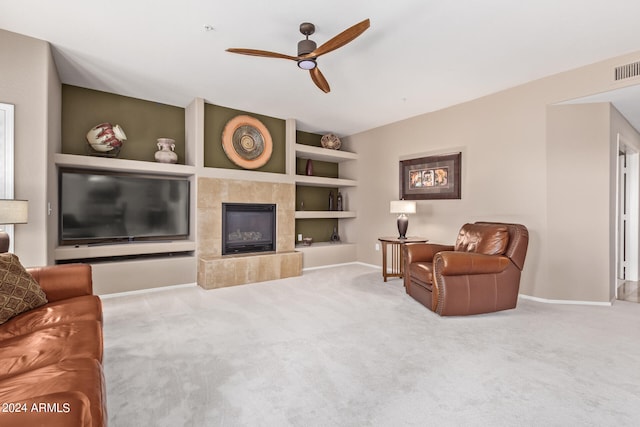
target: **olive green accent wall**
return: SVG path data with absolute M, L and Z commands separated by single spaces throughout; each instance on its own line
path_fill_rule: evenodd
M 296 235 L 301 234 L 305 237 L 312 237 L 314 242 L 327 242 L 329 241 L 334 228 L 338 229 L 338 219 L 296 219 L 295 229 Z
M 87 153 L 86 133 L 95 125 L 106 122 L 120 125 L 127 137 L 117 158 L 146 161 L 155 161 L 154 154 L 158 150 L 157 139 L 162 137 L 175 139 L 175 151 L 178 155 L 178 163 L 185 164 L 185 110 L 184 108 L 68 85 L 62 85 L 62 153 L 83 155 Z
M 332 192 L 334 200 L 334 207 L 336 204 L 337 188 L 314 187 L 300 186 L 296 186 L 296 210 L 317 211 L 329 211 L 329 193 Z M 304 202 L 304 210 L 302 207 L 301 202 Z
M 285 134 L 286 136 L 285 120 L 275 118 L 263 115 L 251 113 L 215 105 L 209 104 L 205 104 L 204 143 L 204 166 L 211 167 L 229 169 L 243 169 L 231 161 L 226 155 L 222 146 L 222 132 L 227 122 L 238 115 L 248 115 L 261 121 L 268 129 L 273 142 L 273 149 L 271 157 L 265 165 L 259 168 L 253 170 L 262 172 L 281 173 L 286 173 L 286 145 Z
M 314 146 L 321 147 L 321 141 L 322 135 L 301 131 L 296 131 L 296 142 L 300 144 Z
M 338 178 L 338 163 L 333 163 L 314 160 L 311 160 L 312 164 L 313 171 L 312 175 L 322 177 Z M 306 171 L 307 159 L 298 158 L 296 161 L 296 173 L 301 175 L 305 175 Z

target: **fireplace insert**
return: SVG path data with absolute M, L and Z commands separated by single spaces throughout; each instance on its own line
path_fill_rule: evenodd
M 222 255 L 276 251 L 275 239 L 276 223 L 276 204 L 229 203 L 222 203 Z

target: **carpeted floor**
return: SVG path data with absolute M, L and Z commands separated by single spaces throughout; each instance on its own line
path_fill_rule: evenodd
M 516 310 L 480 316 L 445 318 L 435 315 L 405 294 L 400 280 L 382 281 L 380 271 L 364 265 L 349 265 L 306 272 L 302 277 L 206 291 L 194 286 L 104 298 L 105 372 L 110 426 L 114 427 L 139 426 L 584 426 L 634 426 L 640 424 L 640 304 L 616 302 L 613 307 L 550 305 L 521 299 Z

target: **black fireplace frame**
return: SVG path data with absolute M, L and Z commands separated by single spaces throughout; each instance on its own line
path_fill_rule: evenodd
M 222 203 L 222 255 L 228 255 L 267 252 L 276 252 L 277 231 L 276 226 L 277 222 L 276 217 L 277 209 L 276 204 L 246 203 Z M 228 238 L 231 231 L 227 219 L 227 214 L 230 210 L 237 212 L 270 212 L 272 224 L 272 236 L 271 240 L 244 241 L 241 243 L 230 243 Z

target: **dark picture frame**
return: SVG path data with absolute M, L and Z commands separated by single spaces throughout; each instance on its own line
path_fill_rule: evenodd
M 461 152 L 450 154 L 425 157 L 399 161 L 400 199 L 409 200 L 438 199 L 461 199 Z

